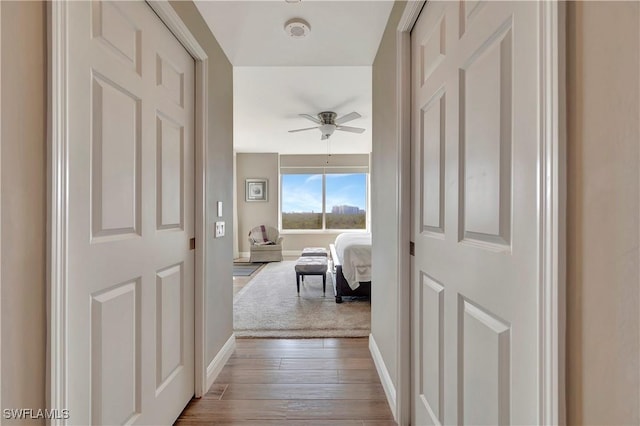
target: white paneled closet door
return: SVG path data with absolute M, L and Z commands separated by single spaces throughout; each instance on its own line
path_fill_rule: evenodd
M 123 2 L 68 2 L 68 54 L 69 153 L 68 330 L 67 339 L 70 424 L 168 424 L 174 421 L 194 393 L 194 258 L 189 241 L 194 235 L 194 61 L 149 7 L 143 1 Z
M 412 32 L 412 239 L 415 243 L 415 255 L 412 260 L 412 317 L 413 425 L 465 424 L 478 425 L 540 424 L 540 313 L 538 170 L 540 159 L 539 90 L 540 48 L 539 44 L 540 10 L 538 2 L 458 1 L 428 1 Z

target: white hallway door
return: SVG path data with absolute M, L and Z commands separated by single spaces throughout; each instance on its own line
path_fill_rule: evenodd
M 190 248 L 190 239 L 194 234 L 194 61 L 145 2 L 68 2 L 68 102 L 69 106 L 68 297 L 68 406 L 71 424 L 170 424 L 178 415 L 194 393 L 194 256 Z
M 457 424 L 481 425 L 540 424 L 539 373 L 539 285 L 538 166 L 540 161 L 539 90 L 540 49 L 538 42 L 540 15 L 538 2 L 431 1 L 426 4 L 412 32 L 412 239 L 415 243 L 415 255 L 412 260 L 412 321 L 413 421 L 414 425 Z

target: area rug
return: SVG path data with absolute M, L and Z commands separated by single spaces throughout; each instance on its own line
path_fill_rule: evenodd
M 233 276 L 249 276 L 255 272 L 259 268 L 264 265 L 261 263 L 238 262 L 234 262 L 233 267 Z
M 367 337 L 370 332 L 370 300 L 347 299 L 341 304 L 335 304 L 331 275 L 327 274 L 327 283 L 326 296 L 322 292 L 322 276 L 306 276 L 298 297 L 296 289 L 295 261 L 282 261 L 268 264 L 234 297 L 234 330 L 237 337 L 269 337 L 292 338 L 329 337 Z

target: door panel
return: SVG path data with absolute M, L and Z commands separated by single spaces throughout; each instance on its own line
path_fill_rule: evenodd
M 68 81 L 69 125 L 69 331 L 68 335 L 70 424 L 170 424 L 178 416 L 194 392 L 194 259 L 188 243 L 194 232 L 194 61 L 145 2 L 97 2 L 69 2 L 69 77 Z
M 141 174 L 140 156 L 141 140 L 141 104 L 140 99 L 94 72 L 92 88 L 92 164 L 91 213 L 93 237 L 98 238 L 105 236 L 131 236 L 140 235 L 141 196 L 140 192 Z
M 440 284 L 425 274 L 421 272 L 420 302 L 421 324 L 423 324 L 420 343 L 421 355 L 419 359 L 421 376 L 420 391 L 422 403 L 433 419 L 441 422 L 444 415 L 444 330 L 444 287 Z
M 460 187 L 462 192 L 460 200 L 461 239 L 508 245 L 511 220 L 510 190 L 511 184 L 511 172 L 512 80 L 511 19 L 496 33 L 491 35 L 471 57 L 460 71 L 459 123 L 460 141 Z
M 422 214 L 422 224 L 421 228 L 423 232 L 433 232 L 439 234 L 444 232 L 444 201 L 445 141 L 446 103 L 445 91 L 441 90 L 421 109 L 421 143 L 422 159 L 421 168 L 423 189 L 421 206 Z
M 157 217 L 158 229 L 182 229 L 184 224 L 184 127 L 159 113 L 156 118 L 157 126 L 156 130 L 158 139 L 157 152 Z
M 105 2 L 97 1 L 91 3 L 92 23 L 91 29 L 93 38 L 104 43 L 105 51 L 114 57 L 124 62 L 125 65 L 139 74 L 141 73 L 141 38 L 142 32 L 132 19 L 123 8 L 119 7 L 115 4 L 111 2 Z
M 538 8 L 535 2 L 459 2 L 433 1 L 426 4 L 412 32 L 412 239 L 415 243 L 415 255 L 412 259 L 412 282 L 414 298 L 412 307 L 413 401 L 413 424 L 537 424 L 539 414 L 538 383 L 538 251 L 537 170 L 539 158 L 538 104 Z
M 184 282 L 183 263 L 165 269 L 157 273 L 156 301 L 156 326 L 157 330 L 156 345 L 156 392 L 160 392 L 170 381 L 174 374 L 178 373 L 180 368 L 184 363 L 184 355 L 185 349 L 182 343 L 185 339 L 184 332 L 184 314 L 183 310 Z
M 139 325 L 140 321 L 139 293 L 141 281 L 135 280 L 112 287 L 92 296 L 91 316 L 92 344 L 91 350 L 92 366 L 91 372 L 92 396 L 92 424 L 125 424 L 140 412 L 141 390 L 139 373 L 140 369 L 141 354 Z M 111 392 L 110 389 L 120 389 L 120 392 Z M 116 370 L 120 374 L 112 374 Z
M 489 425 L 498 425 L 509 424 L 509 412 L 510 394 L 509 390 L 510 352 L 510 326 L 486 311 L 460 296 L 459 311 L 459 327 L 461 360 L 459 367 L 458 375 L 463 378 L 459 392 L 461 411 L 459 420 L 460 424 Z

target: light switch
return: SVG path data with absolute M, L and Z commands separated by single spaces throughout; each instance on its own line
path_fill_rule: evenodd
M 215 236 L 213 237 L 217 238 L 224 237 L 225 233 L 225 222 L 223 221 L 219 222 L 216 222 L 215 225 Z
M 223 215 L 223 202 L 221 201 L 217 201 L 217 215 L 218 217 L 222 217 Z

